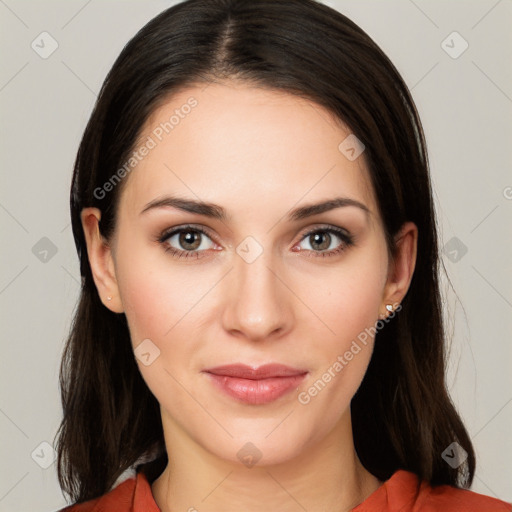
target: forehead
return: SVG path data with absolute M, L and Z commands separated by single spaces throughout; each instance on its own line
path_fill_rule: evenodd
M 270 208 L 276 213 L 287 210 L 298 204 L 343 195 L 363 202 L 376 215 L 375 200 L 363 154 L 354 160 L 349 159 L 339 146 L 350 135 L 350 130 L 320 105 L 292 94 L 231 81 L 219 84 L 199 84 L 188 87 L 169 97 L 154 110 L 143 127 L 135 151 L 139 152 L 139 160 L 128 176 L 121 199 L 126 207 L 142 209 L 146 203 L 166 194 L 176 194 L 225 205 L 226 209 Z

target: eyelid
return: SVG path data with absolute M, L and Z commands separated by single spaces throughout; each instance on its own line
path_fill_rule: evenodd
M 340 236 L 344 234 L 347 238 L 351 238 L 353 235 L 347 230 L 343 228 L 328 224 L 321 225 L 317 225 L 313 227 L 308 231 L 303 234 L 301 240 L 307 236 L 318 231 L 323 231 L 321 230 L 330 231 L 338 232 Z
M 186 224 L 184 225 L 180 225 L 170 228 L 163 230 L 159 236 L 158 234 L 158 241 L 163 242 L 172 236 L 182 231 L 186 231 L 187 229 L 200 232 L 204 234 L 210 238 L 214 242 L 218 245 L 220 245 L 215 238 L 210 229 L 202 225 Z
M 171 236 L 176 233 L 187 229 L 196 230 L 206 235 L 219 245 L 222 245 L 215 239 L 216 237 L 208 227 L 202 225 L 188 224 L 184 224 L 165 229 L 161 233 L 158 237 L 159 241 L 164 241 Z M 349 231 L 343 228 L 328 224 L 320 224 L 312 227 L 301 235 L 300 242 L 306 237 L 311 234 L 321 230 L 331 230 L 340 234 L 342 234 L 349 238 L 353 236 Z

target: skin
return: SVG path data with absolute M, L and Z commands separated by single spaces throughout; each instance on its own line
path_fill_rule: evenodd
M 156 502 L 162 511 L 292 511 L 351 510 L 383 484 L 362 466 L 354 449 L 349 405 L 366 372 L 375 340 L 371 336 L 349 363 L 306 405 L 299 403 L 297 394 L 308 390 L 364 330 L 386 314 L 385 304 L 399 304 L 407 292 L 416 262 L 417 227 L 406 222 L 398 236 L 398 255 L 394 261 L 388 258 L 383 229 L 363 155 L 351 162 L 337 148 L 350 131 L 320 106 L 287 93 L 255 87 L 245 83 L 231 81 L 209 85 L 192 86 L 175 95 L 153 113 L 142 132 L 142 140 L 193 96 L 199 104 L 141 161 L 127 179 L 121 195 L 115 234 L 108 242 L 98 232 L 99 209 L 84 208 L 82 218 L 94 280 L 105 306 L 127 317 L 134 349 L 147 338 L 161 353 L 148 367 L 136 359 L 142 376 L 160 404 L 169 465 L 151 487 Z M 202 370 L 208 367 L 239 362 L 255 365 L 278 362 L 309 371 L 299 388 L 268 404 L 252 406 L 232 399 L 213 387 Z M 207 228 L 212 237 L 200 235 L 199 258 L 178 258 L 165 251 L 166 245 L 186 251 L 176 235 L 162 243 L 156 240 L 164 230 L 190 223 Z M 219 204 L 229 216 L 223 221 L 165 206 L 141 213 L 149 202 L 171 195 Z M 290 209 L 340 196 L 352 198 L 367 206 L 369 214 L 354 206 L 341 207 L 294 222 L 286 217 Z M 331 226 L 343 228 L 355 237 L 352 247 L 332 233 L 328 249 L 344 248 L 340 253 L 323 257 L 326 248 L 305 233 L 312 229 Z M 247 235 L 256 239 L 263 252 L 250 264 L 235 251 Z M 248 468 L 236 455 L 250 441 L 262 454 L 256 465 Z

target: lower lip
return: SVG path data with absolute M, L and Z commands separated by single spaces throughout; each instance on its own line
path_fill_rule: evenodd
M 269 403 L 276 400 L 298 386 L 305 378 L 306 374 L 283 377 L 277 377 L 258 380 L 231 377 L 212 374 L 207 372 L 211 380 L 217 387 L 228 395 L 242 402 L 255 405 Z

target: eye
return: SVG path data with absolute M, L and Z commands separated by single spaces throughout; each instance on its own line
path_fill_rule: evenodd
M 163 245 L 165 250 L 178 258 L 197 258 L 201 257 L 201 252 L 211 249 L 215 249 L 215 245 L 206 230 L 200 227 L 190 226 L 184 226 L 166 231 L 159 236 L 158 241 Z
M 306 233 L 300 242 L 306 242 L 310 247 L 302 248 L 299 243 L 294 247 L 300 251 L 307 250 L 313 256 L 319 256 L 324 257 L 329 256 L 333 256 L 345 250 L 354 244 L 354 237 L 345 230 L 331 226 L 327 227 L 316 228 Z
M 162 233 L 158 238 L 158 242 L 164 246 L 165 251 L 171 253 L 173 257 L 180 258 L 198 258 L 203 257 L 203 253 L 209 249 L 219 250 L 209 234 L 204 228 L 197 226 L 182 226 L 177 228 L 173 228 Z M 312 229 L 302 237 L 301 242 L 292 248 L 298 251 L 306 251 L 312 256 L 319 256 L 323 257 L 336 255 L 354 244 L 354 237 L 344 229 L 331 226 Z M 310 247 L 303 248 L 300 244 L 306 242 Z

